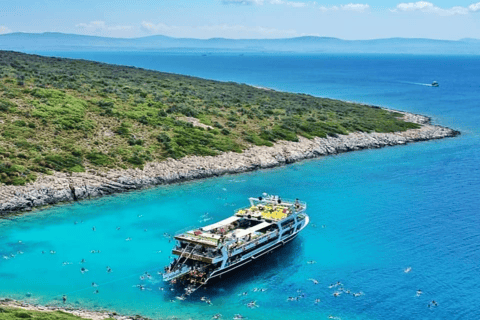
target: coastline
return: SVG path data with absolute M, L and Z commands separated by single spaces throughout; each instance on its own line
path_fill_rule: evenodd
M 368 133 L 358 132 L 333 137 L 308 139 L 300 136 L 298 142 L 284 141 L 277 141 L 272 147 L 260 146 L 253 146 L 240 153 L 228 152 L 215 156 L 190 156 L 176 160 L 171 158 L 164 161 L 147 163 L 143 169 L 111 170 L 107 172 L 99 172 L 92 170 L 80 173 L 70 173 L 56 172 L 52 175 L 41 175 L 35 182 L 22 186 L 0 186 L 0 216 L 46 206 L 64 202 L 83 200 L 116 193 L 142 189 L 149 187 L 230 174 L 240 173 L 279 166 L 307 159 L 358 150 L 380 148 L 388 146 L 402 145 L 413 142 L 431 140 L 457 136 L 461 133 L 449 128 L 431 124 L 431 118 L 411 113 L 387 109 L 403 114 L 403 120 L 420 124 L 422 128 L 392 133 Z
M 128 316 L 120 315 L 114 312 L 102 311 L 92 311 L 81 309 L 72 308 L 68 307 L 46 306 L 35 304 L 28 303 L 11 299 L 5 298 L 4 299 L 0 298 L 0 307 L 4 307 L 27 310 L 28 311 L 49 312 L 53 312 L 58 311 L 70 314 L 84 319 L 99 320 L 109 319 L 124 320 L 147 320 L 149 319 L 138 315 L 132 316 Z

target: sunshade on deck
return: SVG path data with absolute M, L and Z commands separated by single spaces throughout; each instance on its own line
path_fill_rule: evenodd
M 262 222 L 262 223 L 247 229 L 237 229 L 235 233 L 235 234 L 237 238 L 241 238 L 247 235 L 255 232 L 262 229 L 267 227 L 271 225 L 271 223 L 267 222 Z
M 211 225 L 206 226 L 201 229 L 204 231 L 208 231 L 224 226 L 228 225 L 240 219 L 241 219 L 241 217 L 233 216 L 218 222 Z

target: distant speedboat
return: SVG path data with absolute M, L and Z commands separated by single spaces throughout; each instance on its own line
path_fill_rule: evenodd
M 433 81 L 431 85 L 433 87 L 439 87 L 439 85 L 437 81 Z

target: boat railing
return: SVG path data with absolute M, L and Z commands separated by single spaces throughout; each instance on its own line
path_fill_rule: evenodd
M 163 274 L 163 280 L 165 281 L 169 281 L 178 277 L 189 272 L 191 269 L 191 267 L 184 265 L 181 266 L 183 267 L 174 271 L 168 272 Z
M 300 212 L 306 210 L 307 205 L 306 202 L 298 200 L 286 199 L 280 198 L 281 202 L 280 204 L 278 203 L 278 199 L 271 197 L 267 197 L 269 198 L 262 198 L 262 201 L 257 198 L 249 198 L 250 201 L 252 205 L 256 205 L 265 203 L 272 204 L 280 205 L 284 205 L 294 207 L 296 212 Z M 299 204 L 300 210 L 296 209 L 296 204 Z
M 191 230 L 195 230 L 197 229 L 196 226 L 190 226 L 179 230 L 174 233 L 175 236 L 179 236 L 186 233 L 186 232 Z
M 261 240 L 265 238 L 269 238 L 273 233 L 274 237 L 278 235 L 278 230 L 274 230 L 276 231 L 271 231 L 266 233 L 263 235 L 253 238 L 249 241 L 242 244 L 231 249 L 235 250 L 240 249 L 241 249 L 251 244 Z

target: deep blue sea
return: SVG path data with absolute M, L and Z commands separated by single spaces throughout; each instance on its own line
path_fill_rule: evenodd
M 61 304 L 62 294 L 68 295 L 67 304 L 82 308 L 115 310 L 120 313 L 139 314 L 154 318 L 209 319 L 220 312 L 225 320 L 239 314 L 251 319 L 480 319 L 480 56 L 346 55 L 299 55 L 160 53 L 56 53 L 42 54 L 102 61 L 226 81 L 233 81 L 283 90 L 367 103 L 431 116 L 435 123 L 455 128 L 463 133 L 459 137 L 381 149 L 355 152 L 305 161 L 278 168 L 157 188 L 64 205 L 0 221 L 0 255 L 9 259 L 0 259 L 0 296 L 47 304 Z M 308 203 L 311 225 L 291 244 L 235 275 L 196 293 L 187 301 L 179 301 L 156 273 L 168 263 L 172 244 L 164 235 L 189 226 L 202 225 L 201 216 L 208 212 L 216 220 L 230 216 L 235 208 L 247 205 L 248 196 L 259 196 L 263 191 L 287 198 L 300 198 Z M 341 287 L 329 287 L 338 281 L 342 283 L 343 293 L 337 297 L 332 294 Z M 213 306 L 200 301 L 201 296 L 210 297 Z M 434 80 L 441 84 L 437 89 L 426 85 Z M 258 308 L 250 309 L 245 304 L 255 300 Z M 150 272 L 152 279 L 139 279 L 146 272 Z M 439 304 L 434 307 L 427 306 L 433 299 Z M 146 290 L 141 290 L 135 285 L 146 284 Z M 288 297 L 301 297 L 296 301 L 287 301 Z M 344 293 L 347 289 L 361 296 Z M 81 274 L 82 266 L 89 271 Z

